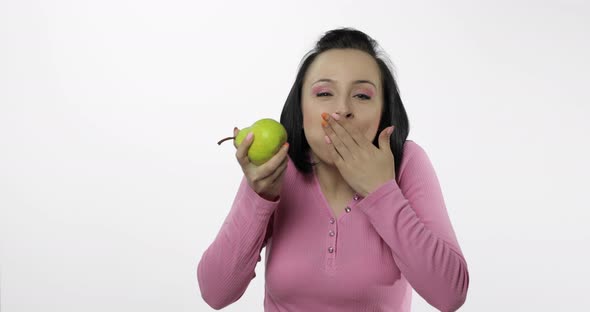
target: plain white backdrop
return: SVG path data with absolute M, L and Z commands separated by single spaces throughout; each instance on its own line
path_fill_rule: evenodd
M 588 311 L 590 217 L 588 196 L 590 113 L 590 4 L 586 1 L 272 1 L 164 1 L 0 0 L 0 311 L 212 311 L 201 298 L 196 278 L 196 264 L 216 235 L 231 206 L 242 175 L 232 144 L 216 145 L 217 140 L 230 135 L 234 126 L 244 128 L 263 116 L 278 119 L 302 57 L 326 30 L 346 26 L 362 30 L 378 41 L 391 59 L 411 125 L 410 138 L 425 148 L 439 177 L 450 217 L 470 270 L 470 289 L 462 311 Z M 262 261 L 256 269 L 257 275 L 242 298 L 224 311 L 262 311 L 264 266 Z M 414 292 L 413 311 L 436 311 Z

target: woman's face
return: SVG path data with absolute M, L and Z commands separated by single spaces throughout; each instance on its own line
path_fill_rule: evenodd
M 382 90 L 379 67 L 373 58 L 368 54 L 362 51 L 353 49 L 330 49 L 317 56 L 308 69 L 303 82 L 302 93 L 302 102 L 303 126 L 306 138 L 313 153 L 319 161 L 329 164 L 333 164 L 329 151 L 332 146 L 327 144 L 324 139 L 325 133 L 321 125 L 323 112 L 340 114 L 341 120 L 346 120 L 371 142 L 372 142 L 377 132 L 382 110 Z

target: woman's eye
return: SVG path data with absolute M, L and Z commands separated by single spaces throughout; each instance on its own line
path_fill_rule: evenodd
M 363 94 L 358 94 L 354 96 L 357 96 L 363 100 L 370 100 L 371 98 L 370 96 Z M 316 94 L 317 97 L 329 96 L 332 95 L 328 92 L 321 92 Z
M 372 98 L 364 94 L 357 94 L 357 96 L 359 96 L 364 100 L 369 100 Z

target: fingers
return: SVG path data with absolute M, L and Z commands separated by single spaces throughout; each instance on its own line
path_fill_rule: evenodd
M 391 126 L 384 129 L 383 130 L 379 137 L 378 143 L 379 145 L 379 149 L 391 152 L 390 144 L 391 140 L 391 133 L 393 132 L 394 126 Z
M 343 141 L 341 137 L 337 134 L 328 122 L 325 121 L 321 123 L 325 133 L 325 135 L 330 139 L 325 142 L 329 144 L 338 152 L 338 157 L 344 160 L 348 160 L 353 159 L 352 152 L 348 147 Z M 331 156 L 335 157 L 334 155 Z M 336 160 L 336 158 L 333 159 Z
M 256 182 L 255 181 L 256 189 L 258 189 L 257 193 L 261 194 L 265 194 L 278 195 L 277 191 L 281 190 L 279 188 L 281 184 L 279 180 L 283 177 L 286 171 L 288 164 L 288 159 L 286 158 L 275 171 L 265 178 L 261 179 Z
M 358 138 L 355 140 L 352 135 L 353 135 L 352 130 L 345 127 L 345 120 L 339 121 L 342 118 L 337 114 L 333 113 L 332 115 L 323 115 L 327 118 L 324 118 L 328 123 L 333 131 L 340 139 L 350 152 L 356 152 L 359 146 L 360 145 L 355 141 L 357 140 L 361 141 Z
M 334 131 L 348 147 L 350 151 L 355 152 L 360 148 L 364 148 L 371 143 L 364 136 L 357 127 L 353 126 L 350 121 L 341 117 L 336 113 L 329 114 L 325 113 L 322 116 L 328 123 Z
M 270 183 L 274 184 L 283 176 L 285 172 L 288 165 L 288 159 L 285 157 L 284 161 L 282 162 L 275 172 L 272 173 L 272 174 L 267 178 L 273 182 Z
M 239 163 L 242 167 L 244 167 L 250 163 L 250 161 L 248 157 L 248 151 L 253 141 L 253 132 L 250 132 L 237 148 L 236 155 L 236 157 Z
M 340 154 L 332 141 L 332 139 L 326 135 L 325 137 L 326 139 L 327 137 L 326 142 L 328 146 L 329 144 L 328 149 L 333 161 L 337 166 L 344 161 L 344 160 L 341 154 Z
M 284 144 L 276 154 L 272 158 L 262 165 L 260 166 L 260 170 L 261 170 L 260 174 L 261 180 L 265 178 L 272 175 L 287 159 L 288 148 L 288 144 Z

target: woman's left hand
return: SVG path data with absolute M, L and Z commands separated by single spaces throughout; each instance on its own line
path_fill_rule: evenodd
M 390 147 L 390 136 L 394 129 L 394 126 L 387 127 L 380 133 L 378 142 L 379 148 L 375 147 L 371 142 L 346 120 L 337 114 L 332 114 L 322 113 L 322 124 L 326 137 L 325 139 L 334 163 L 347 183 L 360 195 L 364 197 L 376 190 L 385 183 L 395 178 L 395 166 L 393 154 Z

